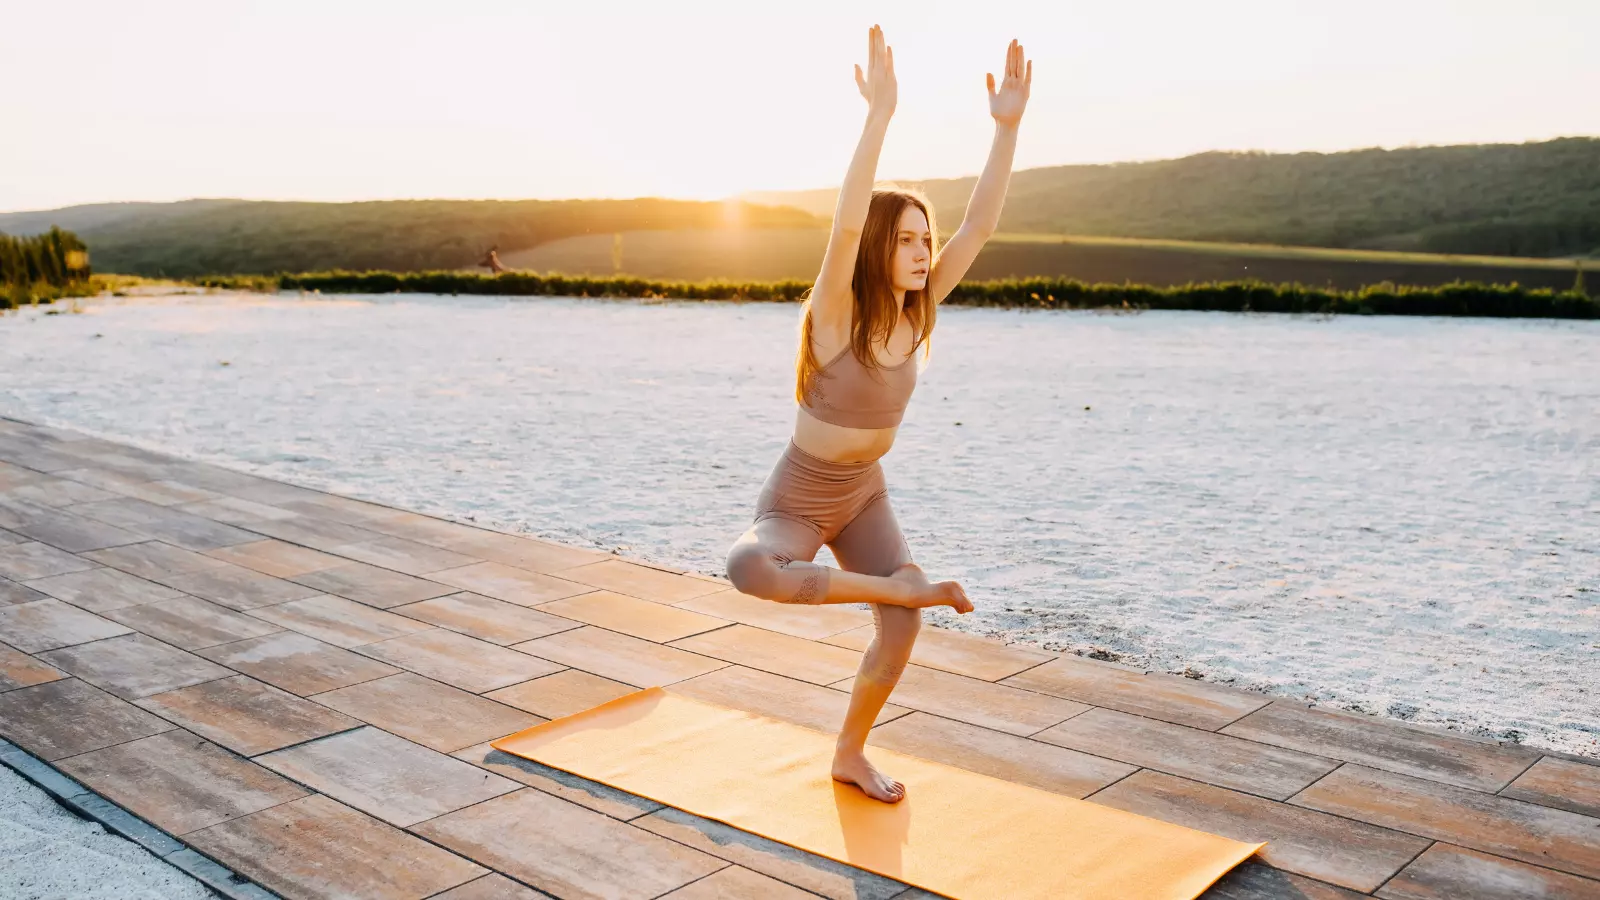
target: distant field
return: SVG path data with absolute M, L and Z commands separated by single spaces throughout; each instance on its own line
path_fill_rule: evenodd
M 1072 278 L 1090 283 L 1133 283 L 1164 287 L 1197 282 L 1255 280 L 1352 290 L 1386 281 L 1397 285 L 1432 286 L 1458 281 L 1507 284 L 1563 290 L 1573 287 L 1577 264 L 1566 260 L 1465 256 L 1053 235 L 997 235 L 981 254 L 967 278 L 974 280 L 1032 276 Z M 625 274 L 650 279 L 699 281 L 704 279 L 757 280 L 811 279 L 816 275 L 828 236 L 825 229 L 631 231 L 620 233 L 567 238 L 502 256 L 505 264 L 517 269 L 585 275 Z M 1591 296 L 1600 292 L 1600 261 L 1585 262 L 1585 285 Z

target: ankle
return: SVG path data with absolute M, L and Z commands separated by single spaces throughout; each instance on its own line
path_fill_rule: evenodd
M 860 757 L 864 756 L 864 742 L 848 741 L 842 739 L 836 742 L 835 751 L 835 758 L 847 758 Z

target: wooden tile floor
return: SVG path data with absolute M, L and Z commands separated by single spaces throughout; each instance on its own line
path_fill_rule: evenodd
M 650 685 L 828 730 L 843 716 L 854 665 L 871 638 L 870 616 L 856 607 L 788 608 L 740 595 L 721 581 L 299 488 L 68 432 L 0 418 L 0 733 L 208 856 L 287 898 L 761 898 L 922 899 L 925 892 L 489 749 L 491 739 Z M 1248 841 L 1269 841 L 1268 849 L 1211 889 L 1210 900 L 1389 898 L 1600 900 L 1600 763 L 1462 737 L 936 629 L 925 629 L 905 678 L 875 727 L 872 744 Z

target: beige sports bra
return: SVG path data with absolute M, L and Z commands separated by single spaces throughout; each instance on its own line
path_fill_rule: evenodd
M 814 373 L 804 394 L 806 401 L 803 406 L 810 415 L 824 422 L 845 427 L 872 429 L 898 427 L 917 381 L 916 353 L 897 366 L 872 369 L 858 360 L 849 345 L 841 352 Z

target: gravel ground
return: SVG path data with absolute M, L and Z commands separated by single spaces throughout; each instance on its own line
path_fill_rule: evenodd
M 200 883 L 134 843 L 64 809 L 55 800 L 11 770 L 0 765 L 0 896 L 9 900 L 214 900 L 215 896 Z

